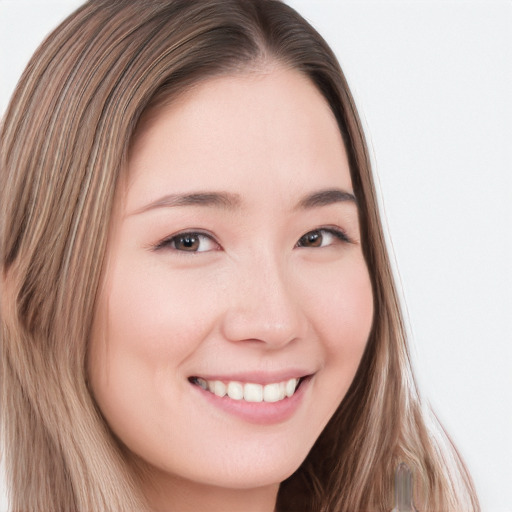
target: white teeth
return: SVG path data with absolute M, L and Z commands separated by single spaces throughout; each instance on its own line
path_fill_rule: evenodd
M 275 383 L 273 384 L 269 384 L 263 387 L 263 400 L 266 402 L 276 402 L 280 400 L 280 385 L 279 383 Z
M 226 386 L 223 382 L 219 381 L 214 381 L 213 384 L 213 393 L 218 396 L 221 397 L 225 396 L 227 391 L 227 387 Z M 211 388 L 210 391 L 212 391 Z
M 244 385 L 244 400 L 250 402 L 263 402 L 263 386 L 259 384 L 248 383 Z
M 291 397 L 294 393 L 296 388 L 297 382 L 297 380 L 295 379 L 291 379 L 286 382 L 285 391 L 287 397 Z
M 241 383 L 232 381 L 228 383 L 227 389 L 227 393 L 230 398 L 236 400 L 241 400 L 244 396 L 244 387 Z
M 236 381 L 231 381 L 226 384 L 220 380 L 208 381 L 202 378 L 196 378 L 195 383 L 203 389 L 211 392 L 219 397 L 223 397 L 227 394 L 230 399 L 237 400 L 244 400 L 250 402 L 276 402 L 292 396 L 296 390 L 299 379 L 293 378 L 283 382 L 275 383 L 264 385 L 253 383 L 247 383 L 243 384 Z

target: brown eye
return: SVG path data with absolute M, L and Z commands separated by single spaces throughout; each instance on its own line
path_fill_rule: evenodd
M 185 234 L 187 235 L 176 237 L 174 240 L 174 248 L 182 251 L 197 252 L 199 248 L 200 244 L 200 240 L 198 235 L 194 234 Z
M 350 240 L 344 232 L 338 229 L 330 228 L 324 228 L 311 231 L 302 236 L 297 243 L 297 247 L 312 248 L 318 248 L 327 247 L 338 243 L 345 242 L 350 243 Z
M 321 247 L 323 240 L 323 236 L 321 231 L 313 231 L 304 235 L 299 239 L 298 246 L 303 247 Z
M 155 247 L 157 250 L 166 249 L 170 249 L 174 251 L 196 253 L 207 252 L 217 250 L 220 248 L 214 239 L 210 236 L 202 233 L 188 232 L 178 234 L 166 239 Z

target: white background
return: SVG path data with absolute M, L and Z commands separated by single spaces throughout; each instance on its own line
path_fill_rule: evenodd
M 411 337 L 411 350 L 420 387 L 455 441 L 473 474 L 484 512 L 512 512 L 512 92 L 512 2 L 503 0 L 404 0 L 398 1 L 290 0 L 290 4 L 298 10 L 324 35 L 338 56 L 356 98 L 371 147 L 390 244 L 393 250 Z M 4 111 L 18 77 L 41 38 L 81 1 L 0 0 L 0 112 Z M 6 510 L 5 501 L 0 501 L 0 510 Z

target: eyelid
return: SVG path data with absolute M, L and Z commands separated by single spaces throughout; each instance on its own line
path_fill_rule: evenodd
M 342 229 L 338 227 L 327 226 L 329 227 L 320 228 L 320 230 L 324 230 L 332 234 L 338 238 L 340 240 L 347 243 L 353 243 L 353 240 L 348 235 L 345 230 Z
M 338 227 L 328 226 L 319 227 L 311 230 L 302 235 L 296 245 L 297 247 L 312 248 L 320 248 L 323 246 L 315 247 L 311 247 L 303 246 L 299 245 L 300 241 L 306 236 L 310 234 L 320 232 L 324 232 L 329 234 L 333 236 L 338 240 L 343 243 L 350 243 L 350 244 L 354 243 L 353 241 L 347 234 L 344 230 Z
M 156 251 L 166 249 L 173 251 L 176 253 L 187 253 L 194 254 L 219 250 L 221 247 L 215 236 L 210 233 L 200 230 L 188 229 L 173 234 L 165 238 L 153 246 L 152 249 Z M 171 246 L 177 239 L 186 237 L 187 236 L 205 238 L 209 240 L 216 245 L 215 249 L 192 251 L 181 250 Z
M 155 251 L 166 249 L 172 250 L 177 253 L 189 253 L 194 254 L 222 249 L 221 246 L 213 234 L 200 230 L 188 229 L 173 234 L 163 239 L 152 246 L 150 248 Z M 212 249 L 193 251 L 181 250 L 171 246 L 180 238 L 183 238 L 187 236 L 196 237 L 203 237 L 209 240 L 216 245 L 216 249 Z M 305 248 L 309 248 L 306 246 L 299 245 L 302 239 L 309 234 L 320 232 L 324 232 L 333 236 L 342 243 L 354 243 L 344 230 L 338 227 L 328 226 L 325 226 L 310 230 L 300 237 L 296 244 L 296 247 Z M 310 248 L 321 248 L 326 246 L 320 246 L 318 247 L 309 247 Z M 333 244 L 329 244 L 328 247 Z

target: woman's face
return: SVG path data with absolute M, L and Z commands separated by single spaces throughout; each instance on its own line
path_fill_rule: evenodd
M 89 376 L 95 399 L 114 433 L 156 478 L 242 489 L 277 484 L 297 469 L 344 397 L 360 362 L 372 323 L 372 290 L 361 248 L 357 212 L 345 149 L 334 117 L 321 93 L 300 73 L 276 67 L 266 71 L 209 79 L 144 121 L 135 138 L 124 183 L 119 188 L 108 251 L 104 284 L 100 293 L 89 358 Z

